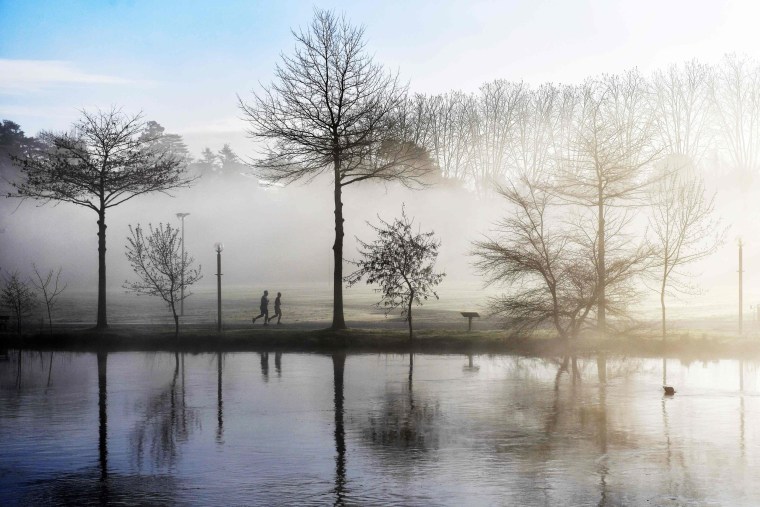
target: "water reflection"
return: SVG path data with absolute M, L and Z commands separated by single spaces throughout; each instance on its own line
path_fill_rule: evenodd
M 140 471 L 145 463 L 147 449 L 154 469 L 175 467 L 180 455 L 180 446 L 188 440 L 197 423 L 197 412 L 186 405 L 185 384 L 179 381 L 184 362 L 180 360 L 180 353 L 174 353 L 174 369 L 169 384 L 149 396 L 147 401 L 138 403 L 137 412 L 141 414 L 132 431 L 130 441 L 134 461 Z
M 351 355 L 273 354 L 277 380 L 269 382 L 268 354 L 45 354 L 13 352 L 10 361 L 0 362 L 0 434 L 13 436 L 0 441 L 0 504 L 207 504 L 462 505 L 467 503 L 522 505 L 653 505 L 692 504 L 753 505 L 760 496 L 760 486 L 751 479 L 760 473 L 760 431 L 745 422 L 760 417 L 759 377 L 757 367 L 742 360 L 687 364 L 673 361 L 568 356 L 552 359 L 495 356 Z M 661 371 L 680 387 L 677 397 L 663 397 L 660 385 Z M 286 360 L 289 375 L 280 376 Z
M 99 422 L 99 452 L 100 480 L 105 481 L 108 476 L 108 468 L 107 459 L 108 455 L 107 444 L 107 358 L 108 356 L 106 352 L 98 352 L 97 357 L 98 381 L 98 400 Z
M 216 360 L 217 366 L 217 421 L 216 442 L 220 444 L 223 443 L 223 354 L 218 351 Z
M 262 379 L 267 383 L 269 379 L 269 352 L 263 352 L 259 354 L 260 358 L 261 371 Z
M 474 358 L 473 354 L 469 354 L 467 355 L 468 359 L 468 364 L 462 368 L 466 371 L 469 371 L 474 372 L 478 371 L 480 368 L 479 366 L 474 364 Z
M 335 500 L 334 505 L 341 506 L 345 505 L 346 489 L 346 453 L 344 419 L 344 377 L 346 353 L 336 353 L 332 355 L 333 373 L 334 395 L 334 434 L 336 454 L 335 461 Z
M 745 404 L 744 381 L 744 361 L 740 360 L 738 365 L 739 367 L 740 384 L 739 409 L 739 435 L 740 441 L 739 443 L 742 460 L 745 460 Z
M 380 406 L 370 413 L 362 430 L 365 437 L 382 452 L 382 456 L 396 460 L 385 452 L 392 450 L 404 451 L 411 449 L 418 451 L 433 450 L 439 448 L 440 428 L 436 423 L 442 415 L 440 407 L 437 401 L 421 394 L 415 397 L 414 378 L 415 355 L 410 352 L 408 360 L 408 370 L 406 382 L 402 384 L 397 382 L 387 386 Z M 395 389 L 396 386 L 403 386 L 403 389 Z

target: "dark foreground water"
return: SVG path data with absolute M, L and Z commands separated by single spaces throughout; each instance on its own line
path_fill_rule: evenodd
M 234 353 L 197 355 L 165 353 L 66 354 L 10 351 L 0 366 L 0 505 L 92 504 L 311 505 L 760 505 L 760 402 L 757 364 L 730 361 L 684 364 L 670 359 L 667 378 L 679 392 L 672 398 L 662 397 L 662 360 L 571 358 L 555 361 L 504 356 L 334 355 Z

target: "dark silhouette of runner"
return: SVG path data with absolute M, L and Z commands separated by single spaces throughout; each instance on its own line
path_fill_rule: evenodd
M 269 320 L 273 320 L 276 316 L 278 318 L 277 322 L 278 326 L 281 322 L 280 322 L 282 314 L 281 311 L 281 294 L 282 293 L 278 292 L 274 304 L 274 313 L 270 319 L 269 317 Z
M 268 324 L 268 292 L 269 291 L 265 290 L 261 299 L 260 306 L 260 315 L 253 317 L 252 322 L 254 325 L 258 318 L 264 317 L 264 325 L 267 326 Z

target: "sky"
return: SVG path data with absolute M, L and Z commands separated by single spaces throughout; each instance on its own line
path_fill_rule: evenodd
M 160 122 L 169 132 L 182 134 L 195 157 L 206 145 L 217 151 L 225 141 L 243 156 L 255 153 L 238 110 L 238 96 L 247 99 L 253 90 L 271 81 L 273 70 L 282 53 L 290 53 L 294 46 L 291 30 L 306 27 L 316 6 L 344 14 L 354 25 L 364 25 L 368 48 L 378 62 L 399 73 L 413 92 L 440 93 L 452 90 L 475 91 L 481 84 L 495 79 L 522 80 L 534 86 L 548 81 L 570 83 L 603 73 L 613 73 L 636 67 L 645 72 L 695 58 L 707 62 L 716 61 L 727 51 L 754 56 L 760 51 L 760 32 L 755 28 L 760 12 L 760 3 L 751 1 L 540 1 L 329 1 L 317 3 L 302 1 L 79 1 L 0 0 L 0 119 L 13 119 L 31 136 L 42 129 L 63 130 L 76 120 L 81 109 L 120 107 L 129 114 L 142 111 L 146 118 Z

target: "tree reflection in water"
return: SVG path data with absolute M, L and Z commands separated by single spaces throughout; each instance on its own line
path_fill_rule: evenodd
M 335 475 L 335 500 L 334 505 L 339 506 L 345 505 L 346 489 L 346 452 L 344 422 L 344 376 L 346 353 L 334 353 L 332 356 L 334 379 L 334 419 L 335 425 L 334 434 L 336 450 L 335 466 L 336 470 Z
M 97 354 L 98 376 L 98 396 L 99 418 L 99 452 L 100 474 L 100 480 L 104 481 L 108 478 L 107 455 L 107 361 L 107 352 L 100 352 Z
M 386 388 L 385 396 L 380 408 L 371 411 L 367 423 L 362 429 L 364 437 L 374 445 L 378 445 L 385 449 L 397 449 L 401 451 L 405 451 L 411 448 L 420 451 L 438 449 L 440 445 L 440 426 L 437 421 L 442 417 L 440 407 L 437 402 L 415 396 L 413 388 L 414 354 L 410 352 L 409 359 L 408 381 L 403 384 L 394 384 L 404 386 L 403 390 L 399 391 Z M 416 454 L 408 455 L 404 456 L 416 457 Z
M 168 386 L 149 399 L 145 406 L 143 415 L 133 430 L 130 438 L 133 457 L 138 469 L 142 468 L 145 457 L 146 445 L 149 450 L 149 454 L 155 467 L 171 467 L 175 465 L 179 455 L 179 448 L 180 444 L 187 441 L 191 431 L 200 424 L 196 410 L 189 408 L 185 402 L 185 383 L 178 383 L 181 365 L 179 353 L 175 353 L 175 367 L 172 378 Z

